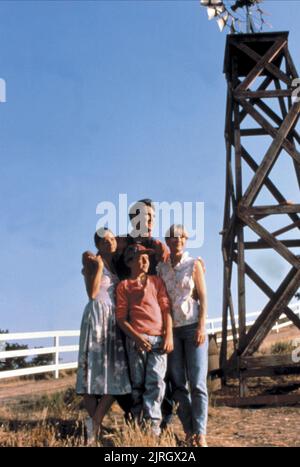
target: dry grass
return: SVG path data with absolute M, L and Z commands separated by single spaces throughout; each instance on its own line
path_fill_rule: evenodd
M 21 400 L 17 403 L 0 408 L 0 447 L 77 447 L 86 445 L 84 425 L 86 414 L 82 407 L 81 399 L 75 395 L 73 389 L 69 387 L 68 391 L 56 393 L 50 396 L 47 395 L 29 400 Z M 177 439 L 171 430 L 159 438 L 146 434 L 140 428 L 124 424 L 120 408 L 115 404 L 105 420 L 107 428 L 95 446 L 152 446 L 177 446 Z
M 74 389 L 70 388 L 66 391 L 19 401 L 20 402 L 0 407 L 0 446 L 37 447 L 74 447 L 85 446 L 84 421 L 86 414 L 81 405 L 81 399 L 75 395 Z M 210 446 L 299 446 L 300 418 L 300 405 L 292 407 L 285 407 L 246 409 L 223 407 L 210 407 L 208 423 L 208 442 Z M 183 431 L 176 416 L 171 430 L 160 438 L 153 437 L 137 428 L 125 424 L 120 408 L 115 403 L 103 423 L 108 427 L 102 438 L 97 442 L 97 446 L 124 447 L 168 447 L 183 446 Z
M 77 397 L 74 392 L 75 372 L 70 372 L 58 380 L 33 381 L 29 379 L 20 383 L 20 379 L 0 383 L 0 446 L 37 447 L 73 447 L 85 445 L 84 421 L 86 414 L 82 407 L 81 398 Z M 214 395 L 210 400 L 208 423 L 208 446 L 284 446 L 289 447 L 300 446 L 300 404 L 290 407 L 241 408 L 218 407 L 214 406 Z M 183 446 L 184 433 L 176 416 L 171 430 L 158 439 L 134 427 L 125 424 L 121 410 L 116 402 L 103 422 L 108 428 L 101 439 L 97 442 L 97 446 L 134 447 L 168 447 Z M 248 379 L 250 395 L 300 393 L 300 376 L 288 377 Z M 274 345 L 272 352 L 290 352 L 291 331 L 285 333 L 271 334 L 268 344 L 260 349 L 261 353 L 270 353 L 270 346 Z M 238 396 L 238 381 L 230 381 L 227 387 L 214 393 L 217 397 Z

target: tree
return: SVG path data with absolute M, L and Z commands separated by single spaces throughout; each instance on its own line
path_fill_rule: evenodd
M 12 357 L 14 358 L 10 358 L 0 361 L 0 370 L 12 370 L 16 369 L 25 368 L 29 365 L 26 361 L 26 357 Z M 5 342 L 4 341 L 3 350 L 7 351 L 14 350 L 23 350 L 28 349 L 28 345 L 21 345 L 17 343 L 12 343 L 12 344 Z M 0 334 L 5 334 L 9 332 L 10 331 L 6 330 L 5 331 L 0 329 Z
M 49 353 L 51 354 L 45 354 L 37 355 L 31 360 L 30 365 L 31 366 L 42 366 L 46 365 L 53 364 L 53 354 Z M 41 347 L 35 347 L 38 348 L 43 348 Z

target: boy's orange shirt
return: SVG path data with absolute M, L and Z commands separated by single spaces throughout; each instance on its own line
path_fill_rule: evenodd
M 117 319 L 124 319 L 129 322 L 136 332 L 155 336 L 159 336 L 163 335 L 163 314 L 170 312 L 170 300 L 163 280 L 159 276 L 149 275 L 144 286 L 138 285 L 136 280 L 127 279 L 120 282 L 117 287 L 116 294 L 116 315 Z

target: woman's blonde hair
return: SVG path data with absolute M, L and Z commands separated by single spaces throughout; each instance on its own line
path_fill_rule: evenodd
M 174 224 L 170 226 L 165 235 L 165 238 L 166 240 L 171 237 L 183 237 L 187 239 L 188 239 L 189 236 L 187 231 L 183 225 L 179 224 Z

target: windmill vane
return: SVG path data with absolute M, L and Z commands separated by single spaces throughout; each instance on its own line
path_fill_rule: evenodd
M 207 8 L 208 20 L 215 18 L 221 32 L 225 27 L 229 27 L 231 33 L 252 33 L 261 32 L 264 24 L 267 24 L 264 18 L 265 12 L 259 7 L 263 0 L 237 0 L 233 1 L 227 0 L 200 0 L 201 5 Z

